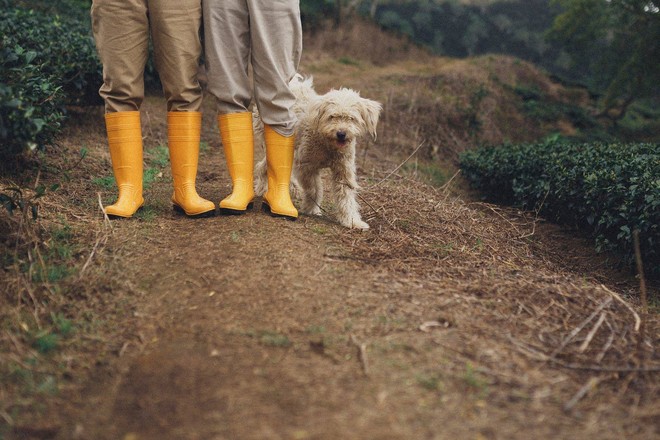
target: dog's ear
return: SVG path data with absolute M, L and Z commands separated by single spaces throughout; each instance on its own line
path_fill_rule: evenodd
M 307 119 L 312 122 L 312 126 L 319 126 L 324 115 L 327 109 L 326 103 L 321 99 L 316 99 L 311 102 L 308 111 Z
M 370 134 L 375 141 L 377 137 L 377 126 L 381 110 L 382 110 L 382 105 L 378 102 L 363 98 L 360 101 L 359 110 L 362 117 L 365 123 L 365 127 Z

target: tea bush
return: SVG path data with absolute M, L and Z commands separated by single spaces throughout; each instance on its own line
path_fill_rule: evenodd
M 592 233 L 598 250 L 613 250 L 621 255 L 627 264 L 634 265 L 633 230 L 639 230 L 642 254 L 647 272 L 654 276 L 660 276 L 660 143 L 596 143 L 580 144 L 563 142 L 556 138 L 535 144 L 505 145 L 468 151 L 461 156 L 460 163 L 462 171 L 472 186 L 494 201 L 537 210 L 551 220 L 581 228 Z
M 93 40 L 89 31 L 89 23 L 18 6 L 13 1 L 0 1 L 0 19 L 0 157 L 16 154 L 27 147 L 36 148 L 51 143 L 66 114 L 65 104 L 82 105 L 100 103 L 97 91 L 100 84 L 102 75 Z

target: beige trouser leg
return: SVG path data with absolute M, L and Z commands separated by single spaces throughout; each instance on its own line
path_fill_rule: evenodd
M 150 26 L 156 64 L 167 101 L 167 111 L 197 111 L 201 108 L 202 92 L 197 79 L 198 62 L 201 51 L 199 32 L 201 21 L 201 0 L 93 0 L 91 11 L 93 31 L 99 55 L 103 65 L 103 84 L 99 92 L 106 104 L 106 112 L 130 111 L 139 110 L 144 97 L 144 87 L 143 74 L 148 55 L 148 45 Z
M 254 99 L 264 122 L 283 136 L 292 135 L 296 117 L 292 110 L 295 99 L 288 87 L 289 82 L 297 72 L 302 50 L 302 34 L 298 0 L 203 0 L 204 17 L 205 47 L 209 91 L 217 98 L 218 114 L 227 114 L 247 111 L 253 96 L 248 76 L 248 64 L 252 64 L 254 79 Z

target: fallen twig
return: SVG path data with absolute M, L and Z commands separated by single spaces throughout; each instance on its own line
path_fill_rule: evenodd
M 597 363 L 601 362 L 607 352 L 611 346 L 614 340 L 615 334 L 614 330 L 607 320 L 606 323 L 610 329 L 610 336 L 609 336 L 600 353 L 597 355 L 596 360 Z
M 635 324 L 634 328 L 635 332 L 639 331 L 641 324 L 641 320 L 639 316 L 632 307 L 615 292 L 611 290 L 602 284 L 600 286 L 615 299 L 625 306 L 633 315 L 635 320 Z
M 97 238 L 97 239 L 93 248 L 88 258 L 82 268 L 79 275 L 79 279 L 81 279 L 85 271 L 91 262 L 102 240 L 104 245 L 108 238 L 108 234 L 104 234 Z
M 578 391 L 564 406 L 564 410 L 568 411 L 572 410 L 575 405 L 590 391 L 596 387 L 599 383 L 606 379 L 606 377 L 591 377 L 584 386 L 581 387 Z
M 104 221 L 109 225 L 111 229 L 113 228 L 112 223 L 109 218 L 103 206 L 101 198 L 101 192 L 97 193 L 99 206 L 104 217 Z
M 606 317 L 606 313 L 602 312 L 598 320 L 592 329 L 588 334 L 586 338 L 583 343 L 578 350 L 579 353 L 583 353 L 588 347 L 591 341 L 604 321 Z
M 366 347 L 366 343 L 361 343 L 356 339 L 354 335 L 351 335 L 351 341 L 358 349 L 358 355 L 362 365 L 363 372 L 367 377 L 369 374 L 369 367 L 368 363 Z
M 594 312 L 588 317 L 566 337 L 558 347 L 551 353 L 550 357 L 553 358 L 566 347 L 579 332 L 590 322 L 606 307 L 612 302 L 611 297 L 598 306 Z
M 424 142 L 421 142 L 413 152 L 401 163 L 392 171 L 386 176 L 378 182 L 366 188 L 366 190 L 368 190 L 374 188 L 378 186 L 382 183 L 387 180 L 403 166 L 409 160 L 417 153 L 419 149 L 423 146 Z

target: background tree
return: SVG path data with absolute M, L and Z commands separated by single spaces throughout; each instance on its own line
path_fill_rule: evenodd
M 659 98 L 660 92 L 660 10 L 654 3 L 647 0 L 552 0 L 563 8 L 563 12 L 556 17 L 549 35 L 552 40 L 562 42 L 572 58 L 576 66 L 581 66 L 590 80 L 590 86 L 603 93 L 601 116 L 607 116 L 616 122 L 624 116 L 631 103 L 642 98 Z

